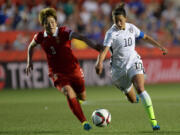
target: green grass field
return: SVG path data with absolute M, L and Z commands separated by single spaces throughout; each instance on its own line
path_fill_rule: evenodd
M 111 124 L 107 127 L 101 128 L 93 126 L 93 129 L 89 132 L 83 130 L 81 125 L 77 119 L 72 114 L 67 104 L 65 97 L 59 92 L 54 88 L 46 89 L 42 89 L 10 90 L 6 90 L 0 91 L 0 135 L 157 135 L 180 135 L 180 84 L 161 84 L 157 85 L 151 85 L 145 86 L 151 96 L 153 103 L 157 119 L 161 127 L 161 130 L 157 132 L 153 132 L 150 125 L 146 114 L 142 104 L 132 104 L 128 102 L 123 94 L 113 86 L 93 87 L 87 87 L 87 103 L 82 105 L 85 115 L 92 125 L 91 115 L 94 110 L 98 108 L 105 108 L 110 111 L 112 116 L 112 120 Z

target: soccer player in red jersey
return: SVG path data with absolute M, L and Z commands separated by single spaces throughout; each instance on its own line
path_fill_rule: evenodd
M 33 52 L 33 48 L 40 44 L 43 50 L 44 50 L 47 57 L 47 61 L 49 70 L 49 75 L 52 80 L 53 80 L 54 84 L 54 86 L 66 96 L 70 108 L 74 114 L 79 120 L 82 124 L 84 129 L 86 130 L 90 130 L 91 128 L 90 124 L 87 121 L 85 116 L 84 115 L 80 105 L 79 100 L 80 100 L 84 101 L 86 97 L 85 85 L 84 80 L 84 76 L 77 59 L 73 54 L 71 48 L 71 39 L 74 38 L 81 40 L 88 44 L 91 47 L 99 51 L 100 47 L 85 37 L 77 33 L 72 31 L 72 30 L 65 26 L 59 27 L 57 27 L 57 21 L 56 10 L 52 8 L 45 8 L 40 11 L 39 16 L 39 21 L 43 27 L 44 31 L 37 33 L 29 45 L 28 50 L 28 54 L 26 71 L 27 75 L 33 70 L 32 57 Z

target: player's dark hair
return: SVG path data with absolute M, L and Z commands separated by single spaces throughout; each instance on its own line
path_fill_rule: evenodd
M 50 16 L 54 17 L 54 18 L 57 22 L 57 18 L 56 11 L 54 8 L 45 8 L 41 10 L 39 14 L 39 21 L 41 25 L 44 25 L 45 22 L 48 17 Z
M 124 7 L 125 5 L 125 3 L 121 3 L 118 5 L 117 6 L 112 12 L 112 16 L 123 15 L 125 18 L 126 16 L 126 12 Z

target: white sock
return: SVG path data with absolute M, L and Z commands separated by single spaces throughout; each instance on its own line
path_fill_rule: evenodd
M 146 90 L 145 90 L 141 93 L 139 94 L 141 95 L 139 95 L 142 101 L 145 106 L 151 106 L 152 104 L 151 98 L 150 97 Z
M 142 101 L 142 103 L 143 103 L 146 110 L 148 114 L 151 125 L 153 126 L 157 125 L 157 121 L 156 121 L 153 108 L 151 99 L 149 95 L 146 91 L 144 91 L 139 95 Z

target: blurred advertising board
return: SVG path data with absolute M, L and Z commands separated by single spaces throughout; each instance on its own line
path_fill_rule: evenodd
M 147 58 L 143 60 L 144 62 L 145 71 L 147 76 L 146 79 L 146 83 L 161 83 L 176 82 L 180 82 L 180 59 L 178 58 L 158 58 L 154 59 L 150 58 Z
M 2 80 L 1 78 L 1 83 L 4 83 L 4 87 L 7 88 L 11 88 L 15 89 L 22 88 L 42 88 L 49 87 L 51 83 L 48 78 L 47 70 L 47 66 L 45 62 L 36 62 L 32 65 L 35 67 L 33 67 L 34 69 L 31 75 L 29 76 L 27 76 L 25 72 L 26 64 L 25 62 L 11 62 L 9 63 L 1 63 L 0 66 L 1 67 L 3 68 L 5 76 Z
M 53 86 L 48 76 L 48 72 L 47 65 L 45 61 L 35 61 L 33 65 L 34 65 L 34 69 L 31 75 L 30 76 L 26 76 L 25 71 L 26 66 L 26 62 L 24 61 L 19 61 L 17 62 L 1 62 L 0 65 L 0 89 L 7 88 L 19 89 L 20 88 L 42 88 L 51 87 Z M 146 83 L 152 84 L 153 83 L 159 83 L 180 82 L 180 59 L 176 58 L 167 58 L 169 59 L 160 58 L 154 59 L 156 58 L 145 58 L 143 60 L 146 73 Z M 80 64 L 84 72 L 86 85 L 111 85 L 111 77 L 109 60 L 104 61 L 104 70 L 102 75 L 100 76 L 96 75 L 95 69 L 95 65 L 96 61 L 88 59 L 80 60 Z
M 48 76 L 48 69 L 47 65 L 45 61 L 37 61 L 33 63 L 33 72 L 28 76 L 26 75 L 25 70 L 26 66 L 26 62 L 22 62 L 24 61 L 20 62 L 16 62 L 2 63 L 0 65 L 0 89 L 7 88 L 19 89 L 20 88 L 44 88 L 53 86 L 52 82 L 51 81 Z M 84 72 L 85 77 L 86 85 L 110 85 L 111 83 L 111 79 L 109 69 L 109 62 L 107 59 L 105 62 L 105 68 L 103 73 L 100 77 L 96 74 L 95 69 L 95 60 L 80 60 L 80 64 Z

